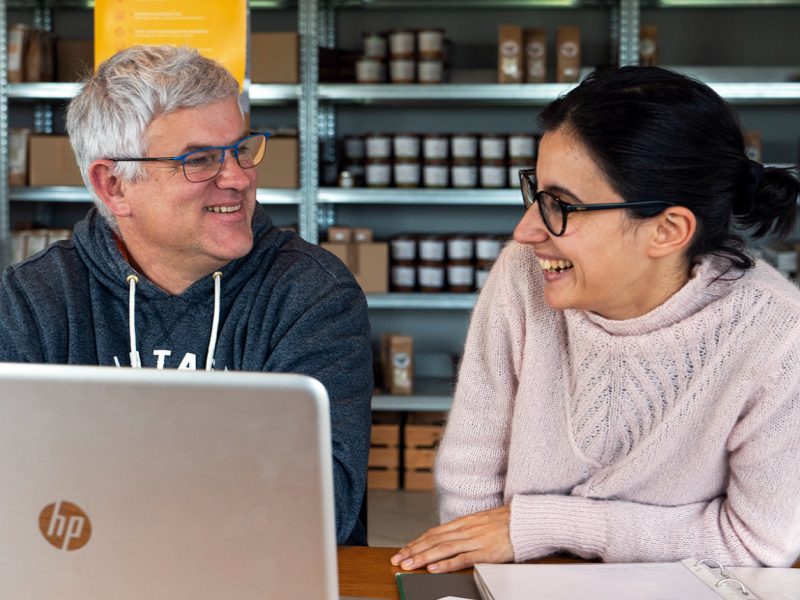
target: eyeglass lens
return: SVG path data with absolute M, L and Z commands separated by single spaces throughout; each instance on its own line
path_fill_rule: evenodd
M 253 168 L 261 162 L 265 153 L 267 138 L 263 135 L 253 135 L 242 139 L 231 147 L 205 149 L 190 153 L 184 157 L 183 164 L 184 172 L 187 179 L 192 182 L 202 182 L 213 178 L 221 171 L 224 161 L 224 153 L 228 151 L 232 152 L 239 166 L 244 169 Z
M 537 202 L 540 214 L 547 228 L 552 234 L 557 236 L 562 234 L 565 226 L 565 221 L 566 215 L 557 201 L 555 196 L 547 192 L 542 191 L 536 192 L 536 184 L 535 175 L 522 176 L 522 186 L 524 203 L 527 209 Z

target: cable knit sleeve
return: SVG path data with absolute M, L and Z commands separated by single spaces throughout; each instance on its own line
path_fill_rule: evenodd
M 508 302 L 505 287 L 509 284 L 508 252 L 505 252 L 495 265 L 480 296 L 472 316 L 453 405 L 449 414 L 447 427 L 437 455 L 436 476 L 442 522 L 502 505 L 508 445 L 514 398 L 517 386 L 515 359 L 521 353 L 521 331 L 510 326 L 510 317 L 521 310 Z
M 786 343 L 774 348 L 771 354 L 779 358 L 771 365 L 775 373 L 746 404 L 725 444 L 729 468 L 724 495 L 673 507 L 611 499 L 596 499 L 578 496 L 516 494 L 512 502 L 511 535 L 516 561 L 527 560 L 565 549 L 583 557 L 598 557 L 608 562 L 673 561 L 691 556 L 712 557 L 724 564 L 790 566 L 800 554 L 800 380 L 800 337 L 795 330 Z M 726 398 L 715 398 L 714 402 L 725 402 Z M 670 486 L 669 480 L 659 485 Z

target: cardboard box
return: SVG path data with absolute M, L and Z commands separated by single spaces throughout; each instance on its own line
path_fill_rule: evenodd
M 404 474 L 404 489 L 411 491 L 428 491 L 434 489 L 434 478 L 432 470 L 424 470 L 406 470 Z
M 529 83 L 543 83 L 547 81 L 547 41 L 546 30 L 539 28 L 526 29 L 524 33 L 525 45 L 525 81 Z
M 373 241 L 373 233 L 372 229 L 362 227 L 352 228 L 352 241 L 359 243 L 368 243 Z
M 253 32 L 250 37 L 250 80 L 254 83 L 298 83 L 298 32 Z
M 9 186 L 23 186 L 27 185 L 28 162 L 28 147 L 31 130 L 26 128 L 9 128 L 9 135 L 8 161 L 9 169 Z
M 56 81 L 61 82 L 74 82 L 83 80 L 86 76 L 92 73 L 94 61 L 94 46 L 93 39 L 85 39 L 69 40 L 59 39 L 56 43 Z
M 380 467 L 368 467 L 367 478 L 367 487 L 370 489 L 395 490 L 399 488 L 399 470 L 396 468 Z
M 365 293 L 386 293 L 388 289 L 388 244 L 384 242 L 377 242 L 357 244 L 353 243 L 339 243 L 327 242 L 321 244 L 321 247 L 336 255 L 350 270 Z
M 413 378 L 414 374 L 413 363 L 413 340 L 412 336 L 391 333 L 381 335 L 381 361 L 384 372 L 384 383 L 388 394 L 397 395 L 413 395 Z
M 85 186 L 77 165 L 74 154 L 68 140 L 67 136 L 55 135 L 41 135 L 35 134 L 30 136 L 29 145 L 29 170 L 28 185 L 33 186 Z
M 498 83 L 521 83 L 523 80 L 523 32 L 522 27 L 515 25 L 500 25 L 498 31 Z
M 578 82 L 581 62 L 580 39 L 580 28 L 575 26 L 563 26 L 557 28 L 556 39 L 556 61 L 557 65 L 556 74 L 556 81 L 560 83 Z
M 328 229 L 328 241 L 333 242 L 348 243 L 353 241 L 352 230 L 351 228 L 344 226 L 330 226 Z
M 264 188 L 299 188 L 299 145 L 297 137 L 271 136 L 268 141 L 265 156 L 261 164 L 256 167 L 257 173 L 257 186 Z

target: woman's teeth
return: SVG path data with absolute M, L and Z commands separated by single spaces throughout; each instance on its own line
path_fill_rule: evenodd
M 237 205 L 235 206 L 217 206 L 205 207 L 204 211 L 210 212 L 221 213 L 229 213 L 239 211 L 242 205 Z
M 553 272 L 560 272 L 564 271 L 573 267 L 573 263 L 568 260 L 554 260 L 538 259 L 539 264 L 543 270 Z

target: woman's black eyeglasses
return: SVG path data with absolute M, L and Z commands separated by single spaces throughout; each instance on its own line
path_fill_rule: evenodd
M 549 232 L 556 237 L 562 236 L 566 230 L 568 213 L 639 207 L 645 208 L 650 207 L 652 213 L 644 216 L 654 216 L 675 203 L 663 200 L 618 202 L 618 203 L 583 204 L 578 205 L 566 203 L 557 196 L 547 191 L 536 191 L 536 169 L 519 170 L 520 183 L 523 201 L 526 210 L 530 208 L 534 203 L 538 204 L 541 217 Z
M 191 182 L 202 182 L 210 180 L 217 176 L 221 171 L 224 163 L 226 151 L 230 151 L 240 167 L 244 169 L 252 168 L 260 164 L 264 157 L 269 133 L 252 133 L 247 136 L 228 146 L 213 146 L 191 151 L 178 156 L 168 157 L 120 158 L 108 159 L 117 162 L 130 161 L 143 162 L 156 161 L 160 162 L 171 161 L 180 162 L 186 179 Z

